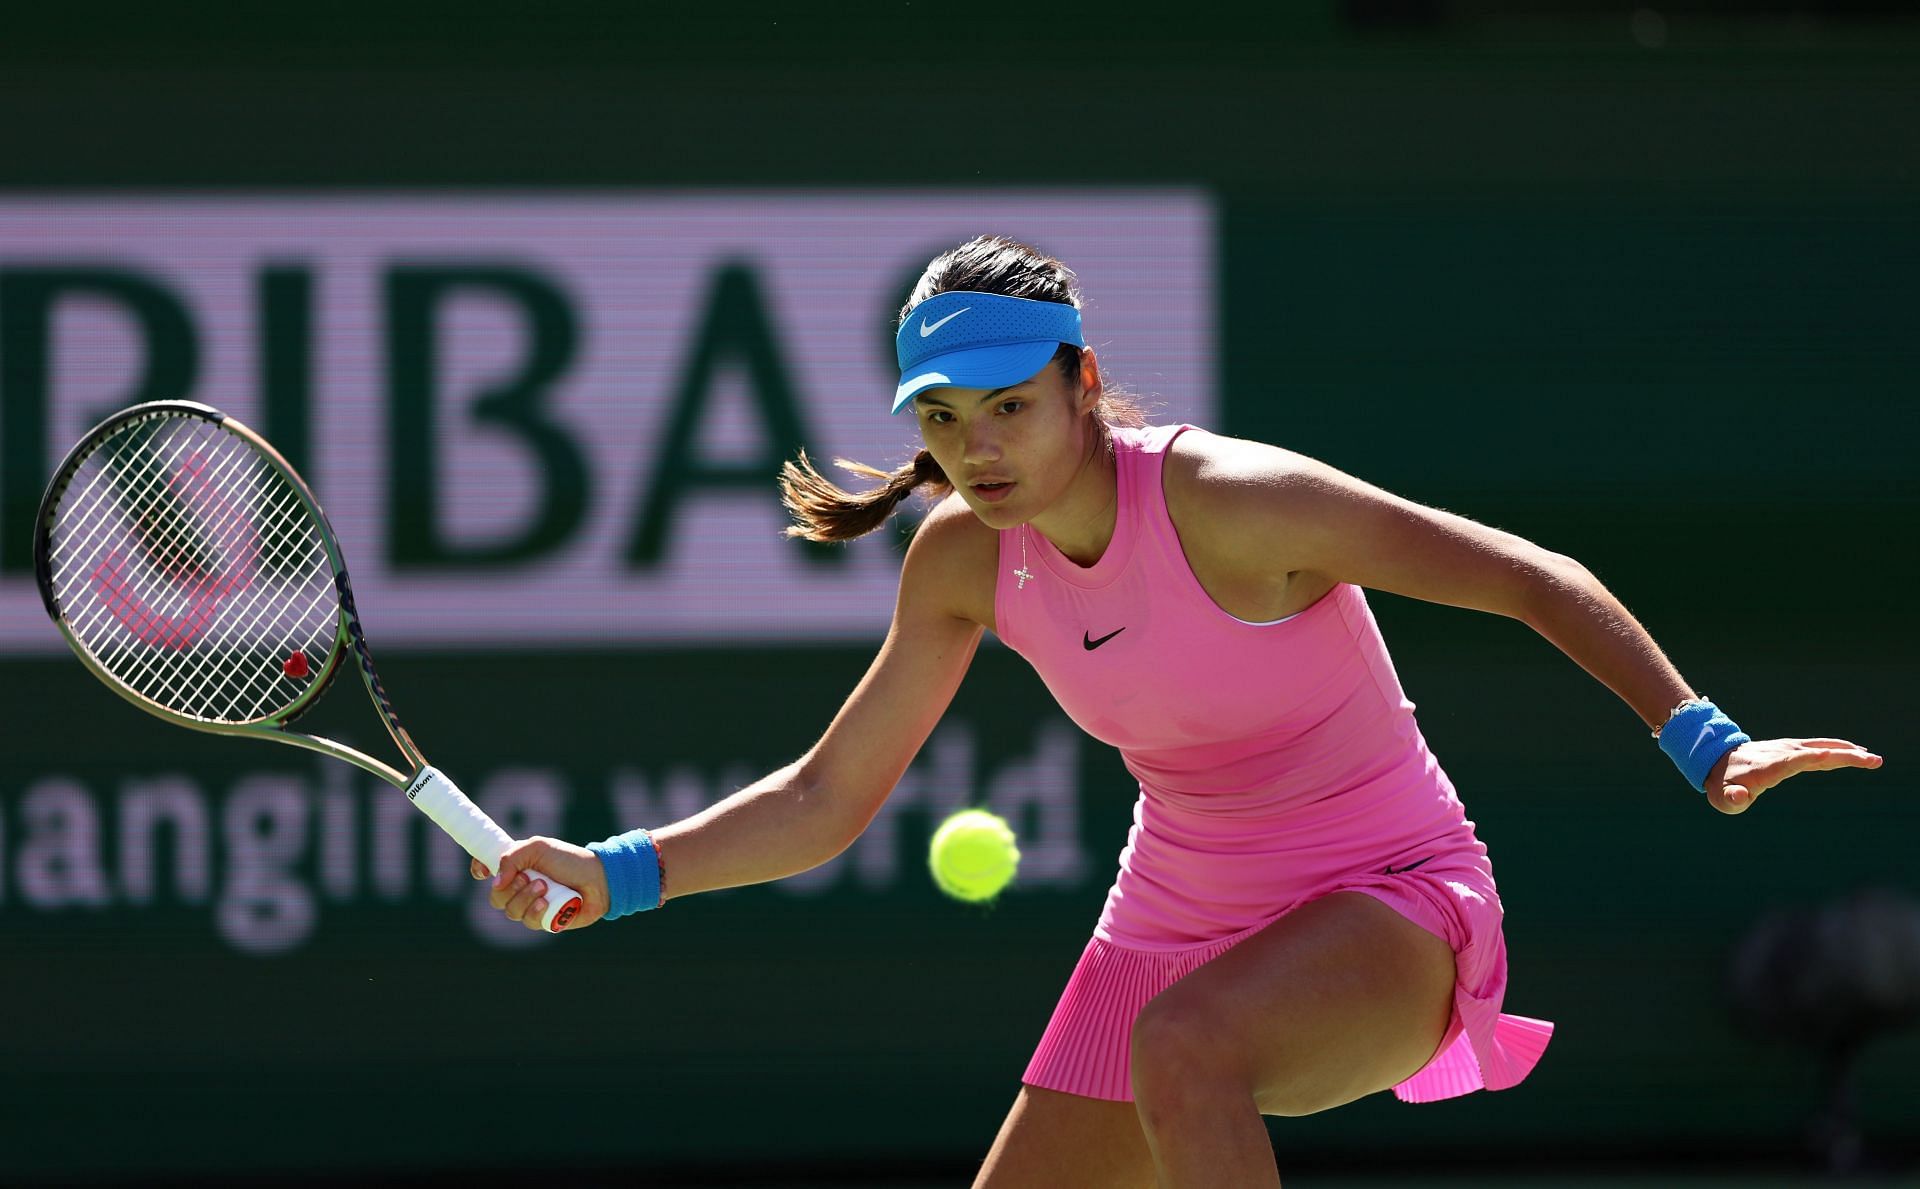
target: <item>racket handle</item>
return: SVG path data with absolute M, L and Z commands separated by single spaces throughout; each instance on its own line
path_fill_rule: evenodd
M 428 766 L 422 768 L 405 790 L 409 799 L 493 875 L 498 873 L 500 856 L 515 841 L 438 769 Z M 579 893 L 543 873 L 535 873 L 547 883 L 547 907 L 539 923 L 543 931 L 559 933 L 583 905 Z

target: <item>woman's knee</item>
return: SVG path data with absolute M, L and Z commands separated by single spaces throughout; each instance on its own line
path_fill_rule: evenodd
M 1231 1050 L 1231 1043 L 1217 1015 L 1185 995 L 1175 994 L 1172 988 L 1149 1002 L 1136 1017 L 1130 1040 L 1130 1074 L 1136 1102 L 1145 1110 L 1177 1112 L 1183 1104 L 1204 1102 L 1225 1094 L 1251 1094 L 1253 1088 L 1246 1072 Z
M 1163 993 L 1144 1008 L 1134 1023 L 1130 1052 L 1132 1086 L 1143 1123 L 1150 1130 L 1157 1120 L 1170 1119 L 1189 1109 L 1206 1110 L 1224 1098 L 1251 1099 L 1263 1114 L 1286 1116 L 1309 1115 L 1351 1098 L 1306 1067 L 1283 1059 L 1255 1071 L 1242 1042 L 1226 1027 L 1220 1013 L 1188 996 Z

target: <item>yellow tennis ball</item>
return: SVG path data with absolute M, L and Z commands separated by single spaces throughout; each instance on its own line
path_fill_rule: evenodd
M 970 903 L 991 900 L 1010 883 L 1016 873 L 1020 856 L 1014 832 L 1003 818 L 986 810 L 972 809 L 952 814 L 936 829 L 931 841 L 929 863 L 936 885 L 947 895 Z

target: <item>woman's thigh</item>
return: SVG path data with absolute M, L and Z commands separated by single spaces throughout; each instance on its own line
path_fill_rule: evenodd
M 1158 1089 L 1188 1090 L 1196 1078 L 1227 1079 L 1251 1094 L 1262 1113 L 1284 1115 L 1313 1113 L 1395 1085 L 1419 1070 L 1432 1056 L 1451 1022 L 1455 959 L 1449 945 L 1369 895 L 1342 891 L 1301 907 L 1170 986 L 1143 1010 L 1133 1029 L 1135 1097 L 1140 1096 L 1143 1076 L 1163 1083 Z
M 974 1184 L 974 1189 L 1124 1189 L 1155 1186 L 1155 1169 L 1133 1103 L 1092 1098 L 1023 1085 Z

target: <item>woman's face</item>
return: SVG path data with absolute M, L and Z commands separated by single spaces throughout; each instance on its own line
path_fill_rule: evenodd
M 1097 374 L 1089 361 L 1083 368 L 1080 387 L 1054 361 L 1029 380 L 1003 389 L 937 388 L 918 396 L 913 404 L 925 445 L 967 504 L 986 525 L 1005 529 L 1031 520 L 1061 497 L 1078 474 L 1090 451 L 1091 417 L 1098 398 Z

